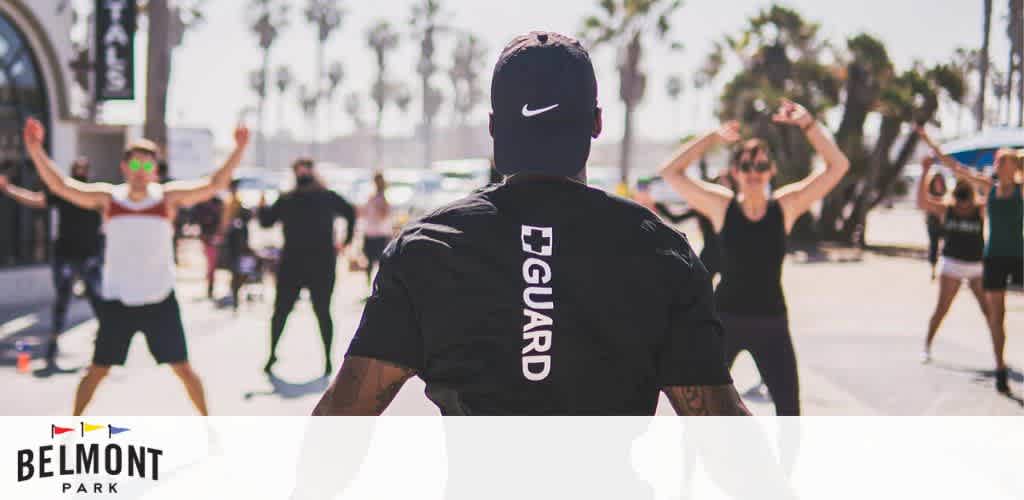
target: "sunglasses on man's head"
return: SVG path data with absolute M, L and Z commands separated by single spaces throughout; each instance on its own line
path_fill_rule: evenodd
M 133 172 L 137 172 L 143 170 L 148 173 L 155 171 L 155 166 L 153 162 L 144 162 L 137 159 L 132 159 L 129 163 L 129 169 Z

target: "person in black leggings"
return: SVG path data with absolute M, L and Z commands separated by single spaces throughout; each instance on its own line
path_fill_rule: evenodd
M 939 252 L 939 245 L 943 238 L 943 224 L 940 216 L 930 213 L 926 213 L 926 224 L 929 241 L 928 254 L 928 261 L 931 267 L 931 279 L 935 281 Z M 942 199 L 945 195 L 947 191 L 946 181 L 942 173 L 936 172 L 927 182 L 928 195 L 934 198 Z M 923 171 L 922 176 L 922 180 L 926 179 Z
M 297 185 L 293 191 L 284 194 L 269 208 L 262 198 L 258 215 L 261 226 L 268 228 L 280 220 L 283 224 L 284 244 L 277 276 L 277 289 L 271 325 L 271 351 L 264 370 L 269 374 L 277 360 L 276 351 L 288 316 L 292 310 L 301 290 L 305 288 L 309 290 L 314 311 L 318 321 L 325 354 L 325 376 L 332 374 L 331 350 L 333 341 L 333 325 L 330 315 L 330 304 L 335 282 L 336 260 L 339 250 L 334 243 L 334 221 L 339 216 L 347 221 L 345 247 L 352 241 L 355 222 L 355 210 L 344 198 L 323 186 L 315 174 L 312 159 L 301 158 L 292 164 Z
M 726 362 L 731 365 L 740 351 L 749 351 L 771 395 L 778 415 L 800 415 L 799 386 L 796 359 L 788 324 L 788 314 L 781 282 L 781 275 L 788 235 L 796 219 L 836 186 L 849 168 L 849 162 L 828 134 L 802 106 L 784 99 L 773 118 L 777 124 L 800 127 L 815 150 L 825 161 L 826 169 L 812 173 L 808 178 L 769 194 L 770 183 L 777 170 L 766 143 L 756 138 L 743 142 L 732 158 L 731 173 L 739 192 L 686 176 L 685 170 L 713 146 L 734 143 L 740 139 L 740 125 L 736 122 L 728 122 L 719 129 L 687 143 L 661 170 L 662 176 L 696 209 L 709 219 L 720 234 L 724 260 L 721 280 L 716 290 L 716 303 L 725 328 Z

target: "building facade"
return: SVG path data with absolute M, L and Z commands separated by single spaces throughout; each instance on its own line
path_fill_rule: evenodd
M 34 117 L 43 122 L 47 129 L 46 146 L 56 163 L 66 170 L 78 150 L 78 121 L 73 115 L 73 83 L 70 62 L 74 58 L 70 37 L 72 18 L 70 7 L 60 0 L 0 0 L 0 173 L 8 176 L 13 183 L 32 189 L 40 189 L 41 185 L 23 147 L 21 133 L 25 118 Z M 8 197 L 0 195 L 0 304 L 27 303 L 44 300 L 52 293 L 48 271 L 50 218 L 48 211 L 32 210 L 18 206 Z

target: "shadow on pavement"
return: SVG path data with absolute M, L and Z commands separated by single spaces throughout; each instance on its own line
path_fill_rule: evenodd
M 303 383 L 291 383 L 279 378 L 272 373 L 268 377 L 273 389 L 269 391 L 255 391 L 247 392 L 244 396 L 244 400 L 250 400 L 256 396 L 276 396 L 286 399 L 293 399 L 302 397 L 312 394 L 320 394 L 326 391 L 329 381 L 329 377 L 325 376 Z
M 995 377 L 995 371 L 991 369 L 981 369 L 968 367 L 945 362 L 939 362 L 933 361 L 930 365 L 943 370 L 959 373 L 974 375 L 972 382 L 992 384 Z M 1024 373 L 1012 368 L 1008 368 L 1008 379 L 1015 385 L 1020 386 L 1024 381 Z M 1013 394 L 1011 386 L 1011 392 L 1002 395 L 1024 407 L 1024 398 Z

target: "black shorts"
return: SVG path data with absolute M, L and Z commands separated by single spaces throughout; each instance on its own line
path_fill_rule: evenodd
M 364 254 L 369 261 L 374 262 L 379 261 L 383 252 L 390 241 L 390 237 L 367 237 L 364 239 L 363 250 Z
M 104 301 L 100 303 L 99 320 L 99 330 L 96 338 L 93 364 L 101 366 L 124 365 L 131 341 L 136 332 L 142 332 L 152 355 L 158 363 L 175 363 L 187 361 L 188 357 L 183 325 L 178 302 L 172 292 L 167 298 L 158 303 L 139 306 L 127 306 L 119 301 Z
M 1008 283 L 1019 287 L 1024 285 L 1024 258 L 1020 257 L 991 256 L 984 259 L 983 284 L 983 289 L 997 291 L 1007 289 Z

